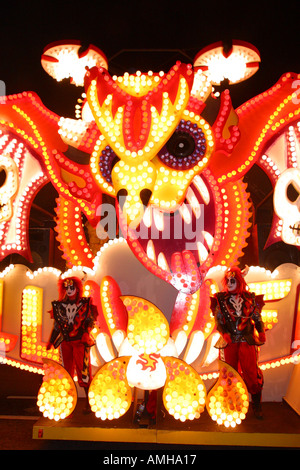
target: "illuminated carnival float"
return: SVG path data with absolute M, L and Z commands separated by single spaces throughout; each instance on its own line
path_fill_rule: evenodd
M 89 405 L 99 424 L 125 416 L 143 393 L 161 390 L 163 410 L 177 423 L 198 420 L 205 411 L 219 426 L 234 428 L 246 418 L 249 407 L 248 388 L 239 372 L 220 360 L 216 343 L 220 338 L 211 309 L 211 297 L 221 290 L 221 278 L 228 267 L 241 265 L 252 229 L 254 208 L 244 178 L 255 164 L 268 176 L 274 190 L 274 213 L 268 246 L 279 240 L 299 248 L 300 137 L 299 75 L 286 73 L 274 86 L 233 110 L 229 89 L 217 93 L 216 88 L 226 79 L 229 85 L 246 80 L 258 70 L 260 59 L 258 51 L 248 43 L 233 41 L 231 49 L 225 53 L 221 42 L 199 51 L 192 65 L 177 62 L 168 72 L 139 72 L 111 77 L 104 54 L 92 45 L 83 53 L 79 43 L 54 43 L 46 48 L 41 59 L 44 70 L 58 81 L 69 78 L 72 84 L 86 89 L 78 101 L 75 119 L 61 117 L 47 109 L 35 93 L 25 92 L 1 98 L 0 122 L 1 171 L 6 173 L 0 189 L 1 244 L 0 255 L 2 261 L 16 253 L 31 262 L 28 228 L 29 213 L 34 197 L 49 182 L 56 191 L 56 234 L 67 271 L 48 266 L 32 272 L 25 264 L 7 265 L 0 277 L 1 307 L 1 363 L 44 376 L 37 398 L 38 407 L 46 419 L 58 421 L 68 418 L 76 408 L 79 391 L 74 379 L 62 365 L 60 350 L 46 347 L 54 323 L 49 314 L 52 301 L 58 298 L 57 280 L 76 276 L 83 280 L 83 297 L 91 298 L 98 311 L 91 334 L 94 343 L 90 350 L 93 378 L 88 391 Z M 300 269 L 289 262 L 270 271 L 264 267 L 250 266 L 245 278 L 251 292 L 265 297 L 262 314 L 267 340 L 260 352 L 260 367 L 265 377 L 263 401 L 279 401 L 286 395 L 299 414 L 300 407 L 294 393 L 299 374 L 300 317 L 299 308 Z M 68 157 L 70 147 L 91 158 L 80 163 Z M 88 222 L 90 233 L 106 242 L 95 251 L 86 232 Z M 210 106 L 218 110 L 210 118 Z

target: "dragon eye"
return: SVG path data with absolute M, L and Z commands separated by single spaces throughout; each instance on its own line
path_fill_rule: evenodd
M 168 152 L 177 158 L 185 158 L 189 156 L 194 152 L 195 148 L 195 142 L 193 136 L 186 132 L 176 131 L 169 140 L 166 146 Z
M 181 120 L 174 133 L 166 144 L 158 154 L 158 156 L 162 162 L 168 166 L 177 170 L 186 170 L 193 167 L 195 165 L 202 159 L 206 152 L 206 140 L 202 129 L 197 126 L 197 124 L 193 124 L 189 121 Z

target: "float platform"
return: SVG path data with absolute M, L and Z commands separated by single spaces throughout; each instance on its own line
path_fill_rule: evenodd
M 198 420 L 183 422 L 179 422 L 165 412 L 160 406 L 155 424 L 147 416 L 143 416 L 138 424 L 134 419 L 134 408 L 130 409 L 125 415 L 117 420 L 103 421 L 95 417 L 94 412 L 87 415 L 83 413 L 84 402 L 79 399 L 76 408 L 71 417 L 58 422 L 54 422 L 42 417 L 33 425 L 33 439 L 62 440 L 134 443 L 170 445 L 174 444 L 192 446 L 228 446 L 284 448 L 300 448 L 300 416 L 284 401 L 277 403 L 263 403 L 264 420 L 258 420 L 254 417 L 250 408 L 245 420 L 235 428 L 228 429 L 213 422 L 206 411 L 201 416 Z

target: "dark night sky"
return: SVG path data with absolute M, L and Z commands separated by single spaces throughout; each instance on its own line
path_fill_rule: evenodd
M 262 1 L 258 3 L 228 1 L 224 2 L 204 2 L 200 0 L 186 0 L 180 2 L 160 0 L 118 1 L 108 3 L 101 0 L 95 1 L 84 1 L 38 2 L 34 1 L 28 2 L 11 1 L 1 4 L 0 53 L 0 79 L 5 82 L 7 94 L 30 90 L 35 91 L 50 109 L 60 115 L 74 117 L 74 106 L 83 89 L 70 85 L 67 81 L 57 83 L 43 71 L 40 61 L 41 55 L 45 46 L 54 41 L 69 39 L 78 39 L 85 46 L 91 43 L 103 50 L 109 61 L 109 69 L 111 73 L 139 70 L 167 71 L 178 59 L 187 62 L 183 55 L 175 52 L 161 53 L 145 52 L 141 54 L 119 52 L 125 49 L 139 49 L 180 50 L 193 60 L 198 51 L 211 43 L 222 40 L 238 39 L 250 42 L 261 52 L 261 69 L 249 80 L 236 86 L 231 90 L 234 107 L 238 106 L 253 96 L 269 88 L 286 72 L 300 73 L 299 38 L 298 34 L 300 9 L 298 2 L 284 1 Z

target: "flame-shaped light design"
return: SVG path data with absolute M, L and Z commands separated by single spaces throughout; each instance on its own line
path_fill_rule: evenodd
M 111 361 L 103 366 L 94 377 L 89 389 L 89 401 L 92 410 L 99 419 L 104 420 L 108 419 L 110 420 L 119 418 L 127 412 L 131 405 L 132 397 L 131 389 L 126 379 L 126 372 L 129 358 L 123 357 L 118 359 Z
M 69 374 L 60 364 L 48 359 L 44 359 L 44 367 L 45 373 L 42 384 L 39 390 L 37 404 L 44 417 L 58 421 L 66 418 L 71 415 L 75 408 L 77 403 L 77 392 L 75 384 Z
M 245 419 L 249 406 L 247 387 L 238 372 L 226 363 L 222 361 L 219 361 L 219 366 L 220 372 L 218 380 L 207 395 L 206 403 L 207 409 L 213 421 L 215 421 L 220 425 L 234 428 L 236 425 L 241 424 L 242 420 Z
M 172 415 L 174 418 L 183 422 L 187 420 L 192 420 L 195 418 L 199 418 L 205 407 L 206 390 L 201 378 L 197 372 L 190 366 L 183 361 L 172 357 L 168 357 L 164 359 L 167 371 L 167 378 L 163 393 L 163 399 L 164 405 L 170 415 Z

